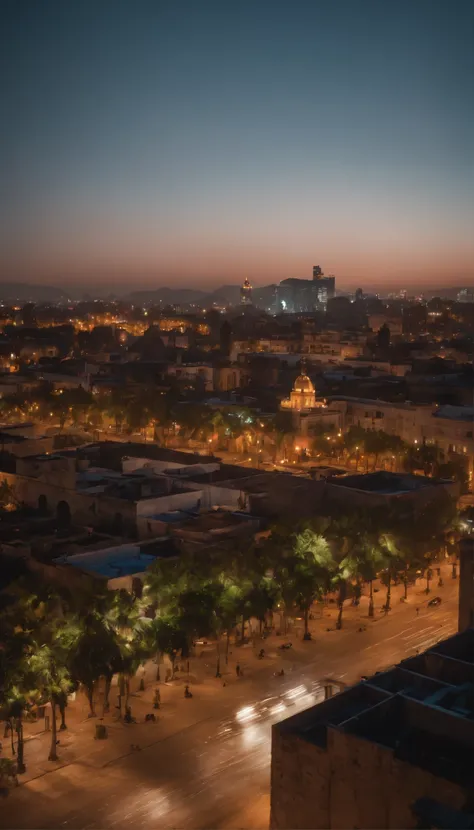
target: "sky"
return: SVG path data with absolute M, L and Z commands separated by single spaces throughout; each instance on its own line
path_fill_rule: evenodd
M 463 285 L 474 281 L 474 2 L 470 0 L 2 0 L 0 16 L 0 278 L 62 285 L 80 282 L 89 288 L 100 283 L 115 288 L 169 286 L 207 287 L 250 280 L 258 286 L 290 277 L 310 277 L 314 263 L 336 276 L 338 286 Z

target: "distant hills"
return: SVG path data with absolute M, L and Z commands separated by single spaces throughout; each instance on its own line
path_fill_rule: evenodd
M 210 291 L 188 288 L 161 287 L 154 289 L 137 290 L 129 293 L 123 288 L 112 290 L 110 286 L 100 285 L 94 288 L 90 286 L 71 285 L 65 290 L 56 286 L 31 284 L 24 282 L 7 281 L 0 284 L 0 301 L 7 303 L 48 303 L 64 302 L 70 299 L 75 301 L 85 299 L 89 300 L 97 298 L 110 299 L 121 298 L 137 305 L 149 304 L 164 305 L 189 305 L 194 303 L 201 305 L 237 305 L 240 300 L 240 285 L 227 284 Z M 270 308 L 273 304 L 275 284 L 253 288 L 254 302 L 261 308 Z M 428 299 L 434 296 L 455 299 L 463 286 L 456 287 L 421 289 L 413 288 L 413 293 L 420 291 Z
M 153 290 L 143 290 L 135 291 L 124 296 L 124 298 L 137 305 L 145 303 L 172 305 L 181 303 L 185 304 L 200 303 L 208 296 L 207 292 L 203 291 L 184 288 L 180 289 L 175 289 L 164 287 Z
M 23 303 L 30 302 L 57 302 L 68 299 L 68 295 L 61 289 L 55 286 L 41 285 L 37 285 L 20 282 L 12 282 L 0 282 L 0 300 L 7 302 L 19 302 Z
M 240 301 L 240 285 L 230 285 L 221 286 L 213 291 L 208 292 L 183 288 L 183 289 L 160 288 L 150 291 L 135 291 L 124 298 L 135 304 L 150 303 L 154 304 L 177 305 L 197 303 L 201 305 L 237 305 Z M 273 300 L 275 285 L 270 285 L 264 287 L 254 288 L 253 293 L 254 301 L 261 307 L 266 306 L 270 307 Z

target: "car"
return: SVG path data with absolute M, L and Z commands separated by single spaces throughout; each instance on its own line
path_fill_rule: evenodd
M 441 597 L 438 596 L 431 599 L 428 603 L 428 607 L 434 607 L 439 605 L 442 601 Z

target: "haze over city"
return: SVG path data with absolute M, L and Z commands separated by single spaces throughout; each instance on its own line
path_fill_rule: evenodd
M 1 7 L 0 274 L 0 830 L 278 830 L 474 828 L 474 191 L 474 0 L 4 0 Z
M 430 0 L 301 2 L 159 2 L 21 2 L 4 2 L 2 19 L 3 188 L 0 279 L 110 287 L 110 291 L 164 285 L 210 288 L 249 277 L 256 286 L 291 277 L 310 277 L 312 262 L 322 262 L 325 272 L 337 274 L 339 289 L 362 284 L 365 289 L 398 286 L 464 285 L 474 280 L 473 206 L 474 166 L 472 3 Z

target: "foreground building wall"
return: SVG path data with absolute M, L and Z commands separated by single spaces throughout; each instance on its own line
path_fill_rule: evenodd
M 272 726 L 271 792 L 271 830 L 316 830 L 356 828 L 425 828 L 473 827 L 472 759 L 474 752 L 474 628 L 469 628 L 389 670 L 379 673 L 331 698 Z
M 419 797 L 430 797 L 460 811 L 466 802 L 465 793 L 461 787 L 396 758 L 392 750 L 371 741 L 333 729 L 328 729 L 326 749 L 297 735 L 281 734 L 276 726 L 272 732 L 271 815 L 271 830 L 318 830 L 356 828 L 395 828 L 416 828 L 418 824 L 413 812 L 413 805 Z

